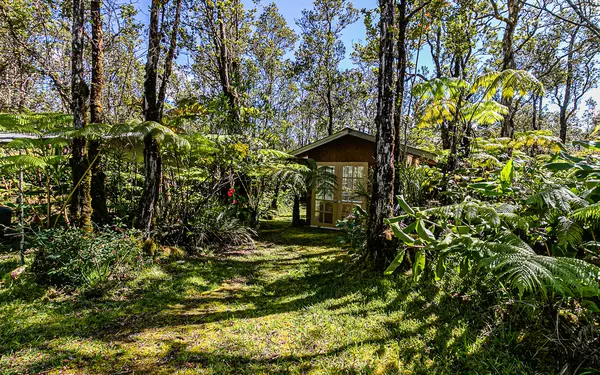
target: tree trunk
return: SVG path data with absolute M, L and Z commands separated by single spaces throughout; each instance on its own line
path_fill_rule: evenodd
M 158 143 L 151 134 L 146 134 L 144 138 L 144 175 L 145 179 L 143 193 L 140 205 L 140 216 L 138 222 L 138 227 L 145 232 L 145 236 L 149 237 L 153 227 L 154 215 L 158 196 L 161 168 L 160 148 Z M 157 99 L 157 71 L 160 53 L 159 10 L 161 4 L 160 0 L 152 0 L 149 31 L 149 45 L 147 55 L 147 60 L 145 70 L 144 93 L 143 97 L 144 101 L 144 116 L 146 121 L 160 122 L 160 111 Z
M 383 220 L 391 214 L 393 198 L 394 172 L 394 112 L 395 104 L 393 87 L 394 69 L 394 41 L 393 28 L 395 24 L 395 0 L 380 0 L 381 17 L 380 22 L 380 41 L 377 114 L 375 121 L 377 130 L 375 147 L 376 165 L 373 179 L 370 212 L 368 222 L 367 245 L 370 250 L 373 265 L 383 269 L 395 254 L 386 241 L 385 227 Z
M 307 226 L 311 226 L 312 214 L 312 190 L 309 190 L 306 195 L 306 210 L 305 221 Z
M 567 131 L 569 115 L 568 109 L 571 99 L 573 84 L 574 69 L 573 64 L 574 46 L 578 30 L 576 27 L 569 41 L 566 65 L 566 78 L 563 98 L 562 103 L 559 103 L 559 110 L 560 138 L 563 143 L 565 143 L 567 138 Z
M 73 0 L 72 45 L 72 53 L 71 66 L 72 70 L 71 87 L 73 126 L 76 131 L 86 127 L 85 108 L 89 90 L 84 81 L 83 57 L 84 51 L 84 0 Z M 91 230 L 91 216 L 92 212 L 90 190 L 91 177 L 88 172 L 89 162 L 87 155 L 85 138 L 77 137 L 72 141 L 72 156 L 70 162 L 72 170 L 73 190 L 70 209 L 74 225 L 87 230 Z
M 163 5 L 161 0 L 152 0 L 149 31 L 149 44 L 145 69 L 144 94 L 144 116 L 146 121 L 161 123 L 164 103 L 166 95 L 166 87 L 172 71 L 172 62 L 174 58 L 177 41 L 182 0 L 177 0 L 175 7 L 175 13 L 172 26 L 169 48 L 165 56 L 165 63 L 161 85 L 158 90 L 158 66 L 161 49 L 161 32 L 159 28 L 159 17 L 160 9 Z M 144 135 L 144 174 L 145 178 L 143 194 L 140 205 L 140 215 L 137 226 L 144 231 L 146 236 L 149 237 L 154 227 L 156 209 L 160 187 L 160 183 L 162 172 L 162 164 L 160 148 L 160 144 L 151 134 Z
M 160 148 L 158 142 L 150 135 L 144 136 L 144 177 L 145 175 L 144 190 L 141 205 L 141 214 L 138 227 L 145 232 L 148 237 L 154 227 L 154 218 L 159 192 L 160 182 L 160 178 L 162 170 L 162 163 L 160 153 Z
M 398 6 L 398 17 L 397 26 L 398 30 L 397 45 L 398 58 L 397 62 L 396 99 L 396 103 L 394 117 L 394 125 L 396 137 L 396 142 L 394 152 L 394 159 L 400 168 L 400 163 L 405 163 L 406 159 L 404 152 L 403 141 L 405 144 L 407 140 L 402 138 L 399 134 L 406 133 L 403 128 L 403 103 L 405 88 L 406 66 L 407 66 L 406 35 L 409 20 L 407 18 L 407 0 L 401 0 Z M 394 195 L 400 194 L 400 179 L 394 179 Z
M 332 92 L 330 86 L 327 91 L 327 100 L 328 120 L 328 125 L 327 127 L 328 135 L 332 135 L 334 131 L 334 121 L 332 97 Z
M 91 9 L 92 39 L 92 64 L 91 79 L 90 102 L 90 121 L 97 124 L 103 122 L 102 92 L 103 86 L 103 30 L 101 14 L 101 0 L 92 0 L 90 5 Z M 91 176 L 91 203 L 93 211 L 92 218 L 97 224 L 105 224 L 108 220 L 108 212 L 106 198 L 105 182 L 106 176 L 101 167 L 102 159 L 100 154 L 101 142 L 98 140 L 91 140 L 89 146 L 89 159 L 92 163 Z
M 298 195 L 294 195 L 293 207 L 292 214 L 292 225 L 295 226 L 299 226 L 301 218 L 300 217 L 300 199 Z
M 537 106 L 538 100 L 538 96 L 539 95 L 535 94 L 532 97 L 532 130 L 536 131 L 539 130 L 538 111 L 538 104 Z
M 502 45 L 503 58 L 502 65 L 502 70 L 512 69 L 516 69 L 516 65 L 515 54 L 513 45 L 515 32 L 519 18 L 519 13 L 522 7 L 521 0 L 507 0 L 507 8 L 508 12 L 507 17 L 504 21 L 506 26 L 504 31 Z M 501 130 L 501 137 L 513 138 L 514 134 L 514 120 L 517 110 L 514 105 L 512 98 L 504 99 L 500 102 L 508 108 L 508 113 L 504 118 Z
M 218 59 L 218 64 L 220 81 L 223 93 L 228 100 L 229 110 L 229 115 L 231 123 L 231 131 L 236 132 L 241 130 L 240 120 L 241 121 L 239 97 L 237 89 L 237 81 L 239 78 L 239 67 L 237 63 L 237 57 L 235 53 L 232 53 L 232 49 L 237 41 L 229 34 L 222 12 L 221 7 L 217 7 L 217 19 L 218 29 L 214 34 L 214 43 L 217 47 Z M 234 4 L 237 13 L 238 2 L 236 0 Z

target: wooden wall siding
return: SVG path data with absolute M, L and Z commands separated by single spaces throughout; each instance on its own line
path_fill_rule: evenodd
M 353 136 L 348 135 L 308 151 L 298 156 L 302 158 L 307 157 L 319 162 L 365 162 L 369 163 L 369 167 L 375 167 L 374 150 L 374 144 L 367 140 Z

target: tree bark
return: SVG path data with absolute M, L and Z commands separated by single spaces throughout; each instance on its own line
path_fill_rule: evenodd
M 163 78 L 159 89 L 158 86 L 158 67 L 161 50 L 161 32 L 159 28 L 159 13 L 163 3 L 159 0 L 152 0 L 151 7 L 147 60 L 145 68 L 144 95 L 144 117 L 146 121 L 161 123 L 164 103 L 166 95 L 166 87 L 172 71 L 172 61 L 175 55 L 175 50 L 177 43 L 180 16 L 182 0 L 177 0 L 175 7 L 175 12 L 170 40 L 170 45 L 165 57 L 165 64 Z M 140 205 L 140 216 L 138 222 L 138 228 L 144 231 L 146 236 L 149 237 L 154 227 L 155 215 L 160 189 L 160 183 L 162 172 L 162 162 L 160 148 L 160 144 L 151 133 L 144 136 L 144 174 L 145 178 L 143 194 Z
M 101 0 L 92 0 L 90 6 L 91 10 L 92 56 L 91 86 L 90 95 L 90 122 L 97 124 L 103 122 L 102 92 L 104 81 L 103 72 L 104 68 L 103 41 L 103 29 L 101 13 Z M 89 159 L 92 163 L 91 174 L 91 203 L 93 211 L 92 218 L 97 224 L 105 224 L 108 220 L 108 212 L 106 198 L 105 182 L 106 176 L 101 167 L 102 159 L 100 152 L 101 145 L 101 141 L 92 139 L 89 143 Z
M 328 87 L 327 92 L 327 99 L 328 121 L 328 125 L 327 127 L 328 135 L 332 135 L 334 131 L 334 122 L 333 105 L 332 92 L 331 87 Z
M 228 101 L 229 109 L 229 115 L 231 123 L 231 130 L 238 133 L 241 129 L 240 101 L 238 92 L 239 68 L 237 53 L 231 49 L 237 42 L 229 33 L 220 7 L 217 7 L 217 18 L 218 30 L 214 32 L 214 41 L 219 58 L 218 64 L 220 81 L 223 92 Z M 232 1 L 237 13 L 239 5 L 238 0 Z
M 299 226 L 300 224 L 301 217 L 300 216 L 300 198 L 298 195 L 294 195 L 293 207 L 292 214 L 292 225 L 295 226 Z
M 154 225 L 154 215 L 158 198 L 161 169 L 161 158 L 159 144 L 151 133 L 144 136 L 144 175 L 145 179 L 143 193 L 140 205 L 140 216 L 138 222 L 138 228 L 144 231 L 146 236 L 149 237 Z M 161 4 L 160 0 L 152 0 L 151 7 L 149 34 L 149 45 L 147 55 L 147 60 L 145 70 L 144 93 L 143 97 L 144 103 L 144 117 L 146 121 L 160 122 L 160 110 L 157 99 L 157 74 L 160 51 L 159 10 Z
M 71 68 L 72 72 L 71 83 L 71 107 L 73 115 L 73 126 L 76 131 L 86 127 L 85 108 L 89 90 L 84 81 L 83 57 L 84 51 L 84 0 L 73 0 L 72 45 Z M 77 137 L 72 141 L 72 156 L 70 162 L 72 170 L 73 190 L 70 209 L 74 225 L 87 230 L 91 230 L 91 216 L 92 212 L 90 190 L 91 178 L 88 172 L 89 162 L 87 155 L 85 138 Z
M 394 147 L 395 143 L 394 116 L 395 102 L 393 85 L 394 71 L 394 39 L 393 28 L 395 24 L 395 0 L 379 0 L 381 14 L 380 25 L 380 40 L 377 113 L 375 121 L 377 130 L 375 147 L 376 165 L 373 179 L 370 212 L 368 223 L 367 244 L 374 265 L 378 268 L 384 268 L 394 255 L 393 251 L 386 241 L 385 227 L 383 220 L 391 214 L 393 198 L 394 172 Z
M 498 14 L 498 9 L 493 0 L 492 0 L 492 4 L 496 13 L 497 18 L 505 23 L 505 28 L 503 36 L 502 45 L 503 58 L 502 63 L 502 70 L 516 69 L 516 64 L 514 48 L 513 44 L 514 40 L 514 34 L 516 30 L 520 14 L 523 4 L 522 0 L 507 0 L 507 14 L 506 19 Z M 504 99 L 500 102 L 508 108 L 508 113 L 504 118 L 501 130 L 501 136 L 504 137 L 513 138 L 515 129 L 514 121 L 517 109 L 515 107 L 512 98 Z
M 394 152 L 394 159 L 400 168 L 400 163 L 405 163 L 406 159 L 406 155 L 404 153 L 403 138 L 399 135 L 403 133 L 403 102 L 405 89 L 406 69 L 407 65 L 406 34 L 409 20 L 407 17 L 407 4 L 408 0 L 401 0 L 397 7 L 398 9 L 398 19 L 397 24 L 398 34 L 396 43 L 398 56 L 397 61 L 397 69 L 396 90 L 395 94 L 396 100 L 394 116 L 394 125 L 396 137 L 396 142 Z M 394 195 L 400 194 L 400 179 L 394 179 Z
M 569 41 L 566 65 L 566 76 L 564 94 L 563 100 L 559 105 L 560 140 L 564 143 L 566 143 L 568 122 L 569 116 L 568 109 L 571 99 L 573 84 L 574 69 L 573 65 L 574 47 L 575 41 L 577 36 L 578 28 L 575 28 L 574 32 L 572 33 Z
M 539 130 L 538 111 L 538 104 L 537 106 L 538 100 L 538 96 L 539 95 L 535 94 L 532 97 L 532 130 L 536 131 Z

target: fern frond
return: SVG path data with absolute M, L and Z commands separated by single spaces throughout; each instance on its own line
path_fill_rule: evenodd
M 421 213 L 428 217 L 433 216 L 443 218 L 448 218 L 452 217 L 456 220 L 461 221 L 465 221 L 470 224 L 485 223 L 495 227 L 499 226 L 501 223 L 500 217 L 496 209 L 482 202 L 467 200 L 465 202 L 422 210 Z
M 526 292 L 538 294 L 546 297 L 549 291 L 554 291 L 564 296 L 583 297 L 596 296 L 600 295 L 600 289 L 598 285 L 600 274 L 600 268 L 579 259 L 538 255 L 523 241 L 512 234 L 508 234 L 501 237 L 496 242 L 487 242 L 482 245 L 489 251 L 490 255 L 480 261 L 480 265 L 488 268 L 500 277 L 510 282 L 511 286 L 517 288 L 521 296 Z
M 563 246 L 568 245 L 575 245 L 581 243 L 583 238 L 583 229 L 579 223 L 570 219 L 570 218 L 565 216 L 561 216 L 557 218 L 557 224 L 555 228 L 559 244 Z
M 531 205 L 541 208 L 546 208 L 557 209 L 566 212 L 571 212 L 572 207 L 577 208 L 586 206 L 587 202 L 575 194 L 565 186 L 550 186 L 529 197 L 526 202 Z
M 481 89 L 485 89 L 484 100 L 491 100 L 500 89 L 502 98 L 508 99 L 513 98 L 516 94 L 523 95 L 530 93 L 543 94 L 544 90 L 543 86 L 537 78 L 527 71 L 523 70 L 518 70 L 509 69 L 499 72 L 492 72 L 481 76 L 477 78 L 472 87 L 471 93 L 474 93 Z
M 46 159 L 32 155 L 17 155 L 7 156 L 0 158 L 0 166 L 6 167 L 19 168 L 45 168 L 47 165 Z
M 587 223 L 591 223 L 593 222 L 598 223 L 600 220 L 600 202 L 584 207 L 582 207 L 574 211 L 570 216 L 571 218 Z
M 22 133 L 35 134 L 45 133 L 46 132 L 53 129 L 62 127 L 72 122 L 72 115 L 60 113 L 32 113 L 16 114 L 0 113 L 0 127 L 4 128 L 7 131 Z
M 464 106 L 461 111 L 461 116 L 467 121 L 474 124 L 483 125 L 492 125 L 503 120 L 504 116 L 508 114 L 508 107 L 505 106 L 493 100 L 485 100 L 487 101 L 472 104 L 470 103 Z
M 293 156 L 285 152 L 273 149 L 259 149 L 258 151 L 260 155 L 269 159 L 278 160 L 289 160 L 294 158 Z
M 498 214 L 503 224 L 512 229 L 513 230 L 521 230 L 525 231 L 529 230 L 529 223 L 527 219 L 518 214 L 511 212 L 503 212 Z
M 90 124 L 80 129 L 75 129 L 71 128 L 57 129 L 48 133 L 51 134 L 62 137 L 69 138 L 102 139 L 105 135 L 109 133 L 112 127 L 110 124 L 103 124 Z

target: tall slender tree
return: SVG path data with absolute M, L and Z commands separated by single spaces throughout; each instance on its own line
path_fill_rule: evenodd
M 151 6 L 148 45 L 147 58 L 145 73 L 143 103 L 143 111 L 144 117 L 147 122 L 161 123 L 166 92 L 166 88 L 172 69 L 172 64 L 177 43 L 182 0 L 175 0 L 172 26 L 170 32 L 170 39 L 164 61 L 164 68 L 162 80 L 159 88 L 158 81 L 158 69 L 162 47 L 161 42 L 161 33 L 167 33 L 164 22 L 162 31 L 159 22 L 161 11 L 165 12 L 166 3 L 159 0 L 152 0 Z M 149 131 L 144 136 L 144 174 L 145 180 L 143 193 L 140 206 L 140 215 L 137 226 L 149 236 L 154 226 L 154 217 L 158 199 L 162 169 L 162 162 L 159 142 L 154 131 Z M 166 14 L 162 13 L 163 19 Z
M 103 122 L 103 116 L 102 93 L 104 82 L 104 60 L 103 37 L 103 28 L 101 10 L 102 0 L 92 0 L 90 4 L 91 18 L 91 35 L 92 39 L 91 52 L 92 61 L 90 99 L 90 121 L 94 124 L 98 124 Z M 89 140 L 89 159 L 92 163 L 91 174 L 91 205 L 93 210 L 92 219 L 97 223 L 102 224 L 106 222 L 108 215 L 106 197 L 105 182 L 106 176 L 101 167 L 101 159 L 100 150 L 101 142 L 97 139 Z
M 305 77 L 304 81 L 307 89 L 318 97 L 326 111 L 326 119 L 325 119 L 327 134 L 331 134 L 335 131 L 336 109 L 336 98 L 340 93 L 340 83 L 343 77 L 338 66 L 345 56 L 345 48 L 341 39 L 342 32 L 349 25 L 355 22 L 358 17 L 358 12 L 348 0 L 315 0 L 313 9 L 303 11 L 303 16 L 297 22 L 301 29 L 302 41 L 296 55 L 298 69 Z
M 71 107 L 73 115 L 73 126 L 75 130 L 82 130 L 86 125 L 86 104 L 89 94 L 89 89 L 84 80 L 83 56 L 84 52 L 84 20 L 85 2 L 81 0 L 72 0 L 72 44 L 71 67 Z M 70 162 L 72 170 L 73 190 L 70 209 L 72 217 L 72 221 L 75 226 L 87 229 L 91 229 L 91 217 L 92 211 L 90 190 L 91 180 L 89 172 L 89 161 L 86 146 L 86 139 L 82 137 L 74 137 L 72 144 L 72 156 Z
M 395 106 L 394 89 L 394 28 L 396 16 L 395 0 L 380 0 L 380 40 L 377 113 L 375 120 L 377 130 L 375 146 L 376 165 L 372 185 L 370 212 L 368 223 L 368 232 L 367 245 L 370 250 L 374 265 L 380 268 L 385 266 L 390 257 L 394 256 L 394 252 L 386 242 L 384 219 L 391 215 L 394 185 L 394 141 L 395 137 L 394 122 L 394 110 Z
M 521 12 L 526 1 L 524 0 L 506 0 L 506 4 L 501 5 L 495 0 L 489 0 L 493 11 L 493 15 L 496 20 L 504 23 L 504 29 L 502 39 L 502 61 L 500 69 L 503 71 L 511 69 L 512 70 L 517 69 L 517 64 L 515 54 L 514 40 Z M 508 108 L 508 112 L 503 121 L 501 131 L 501 136 L 512 138 L 514 134 L 516 109 L 513 99 L 503 98 L 501 103 Z

